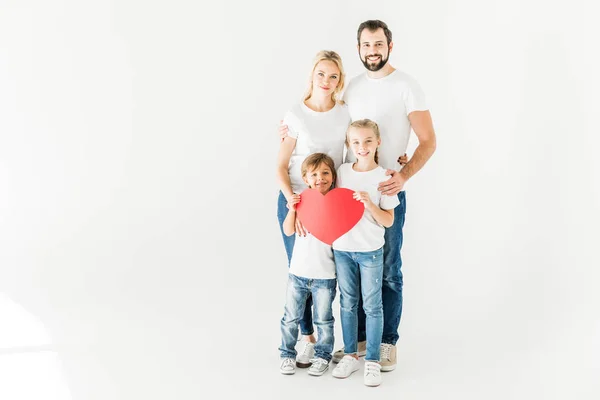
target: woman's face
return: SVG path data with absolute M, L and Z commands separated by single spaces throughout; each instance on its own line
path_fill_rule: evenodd
M 377 148 L 380 144 L 381 141 L 376 136 L 371 128 L 364 128 L 350 127 L 348 134 L 348 140 L 349 146 L 358 160 L 364 159 L 367 160 L 374 159 Z
M 313 73 L 312 82 L 313 87 L 312 90 L 312 95 L 315 96 L 331 95 L 339 84 L 340 78 L 340 72 L 337 66 L 333 61 L 323 60 L 318 63 L 315 68 Z
M 322 194 L 326 194 L 330 189 L 333 183 L 333 175 L 331 170 L 325 163 L 321 163 L 318 167 L 307 171 L 304 179 L 306 184 L 311 188 L 316 189 Z

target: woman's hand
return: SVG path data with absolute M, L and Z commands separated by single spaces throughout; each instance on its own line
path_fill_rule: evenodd
M 282 141 L 288 136 L 288 127 L 287 125 L 283 125 L 283 119 L 282 121 L 281 119 L 280 124 L 278 131 L 280 138 L 281 142 Z
M 405 155 L 400 156 L 397 161 L 401 166 L 402 166 L 408 163 L 408 158 L 406 153 L 403 154 Z

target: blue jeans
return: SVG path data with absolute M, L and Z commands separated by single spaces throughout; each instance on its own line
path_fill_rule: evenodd
M 299 321 L 304 314 L 307 299 L 310 295 L 314 300 L 314 315 L 318 333 L 317 342 L 315 346 L 315 358 L 321 358 L 331 361 L 334 342 L 334 319 L 332 309 L 332 305 L 336 292 L 336 279 L 308 279 L 289 274 L 287 287 L 285 311 L 281 323 L 282 343 L 280 349 L 282 359 L 286 357 L 295 358 L 297 354 L 295 347 L 297 341 Z
M 382 296 L 383 307 L 384 323 L 382 338 L 382 343 L 386 343 L 395 345 L 399 337 L 398 332 L 402 311 L 403 297 L 402 293 L 403 283 L 401 251 L 403 240 L 403 228 L 405 220 L 406 206 L 406 196 L 404 190 L 397 194 L 400 203 L 394 210 L 394 224 L 385 230 L 384 259 Z M 359 305 L 358 314 L 358 341 L 366 341 L 366 320 L 362 305 Z
M 366 339 L 367 343 L 365 360 L 378 362 L 380 358 L 380 348 L 383 326 L 382 287 L 383 265 L 383 248 L 374 251 L 366 252 L 350 252 L 334 250 L 334 254 L 338 284 L 340 292 L 341 320 L 344 344 L 344 353 L 349 354 L 356 354 L 358 338 L 358 316 L 359 300 L 362 299 L 363 309 L 366 316 Z
M 277 213 L 280 229 L 288 259 L 288 269 L 290 265 L 295 239 L 295 235 L 287 236 L 283 231 L 283 224 L 288 212 L 287 201 L 281 190 L 278 199 Z M 304 314 L 300 320 L 300 329 L 302 334 L 308 336 L 314 333 L 312 314 L 312 295 L 307 297 Z

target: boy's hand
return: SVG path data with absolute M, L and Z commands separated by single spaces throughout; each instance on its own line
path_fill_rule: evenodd
M 296 203 L 297 205 L 300 201 L 300 195 L 298 194 L 293 194 L 288 200 L 287 207 L 288 205 L 289 210 L 295 211 L 296 209 Z

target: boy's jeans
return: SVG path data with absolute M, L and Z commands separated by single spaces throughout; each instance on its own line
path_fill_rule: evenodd
M 278 220 L 288 259 L 288 268 L 289 268 L 295 241 L 295 234 L 290 236 L 285 235 L 283 231 L 283 223 L 288 213 L 287 202 L 282 192 L 280 191 L 278 199 L 277 214 Z M 306 305 L 304 313 L 299 322 L 302 335 L 308 336 L 314 333 L 312 314 L 312 298 L 310 294 L 306 300 Z
M 280 349 L 282 358 L 286 357 L 295 358 L 297 353 L 295 349 L 298 335 L 298 324 L 304 313 L 308 296 L 312 294 L 313 302 L 314 323 L 317 328 L 317 342 L 315 346 L 315 358 L 321 358 L 331 361 L 334 342 L 334 319 L 332 311 L 332 305 L 336 292 L 336 279 L 308 279 L 289 274 L 286 296 L 285 312 L 281 322 L 282 343 Z
M 383 248 L 369 252 L 350 252 L 334 250 L 334 254 L 338 284 L 340 292 L 341 320 L 344 343 L 344 353 L 349 354 L 357 353 L 358 327 L 358 313 L 359 302 L 361 298 L 366 318 L 366 339 L 367 343 L 365 360 L 377 362 L 380 360 L 380 348 L 383 326 L 382 289 L 383 261 Z

